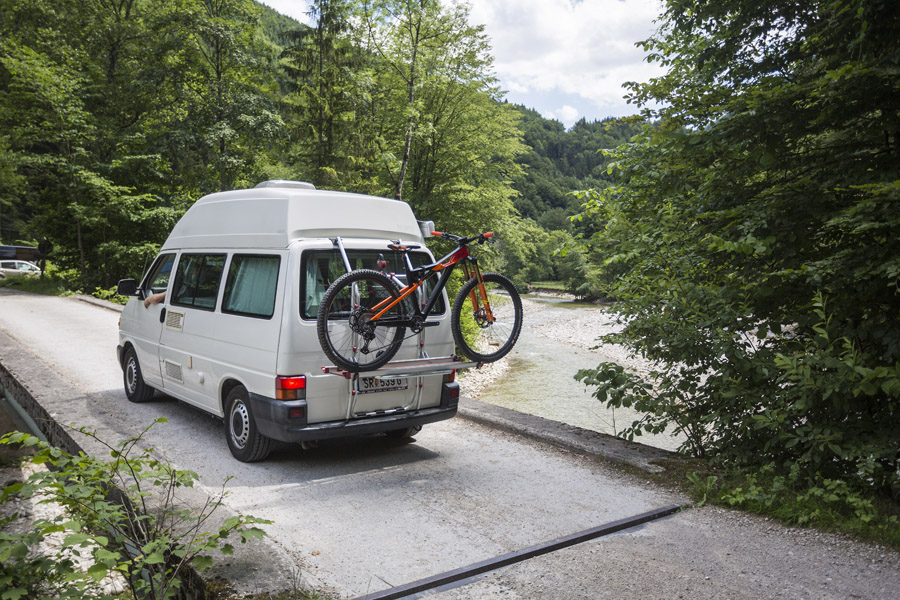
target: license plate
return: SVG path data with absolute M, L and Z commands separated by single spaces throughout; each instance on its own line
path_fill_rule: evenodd
M 408 383 L 406 378 L 382 378 L 367 377 L 363 378 L 359 378 L 357 382 L 357 391 L 362 394 L 380 392 L 403 390 L 408 389 Z

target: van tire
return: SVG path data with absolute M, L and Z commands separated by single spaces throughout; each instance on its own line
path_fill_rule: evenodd
M 130 401 L 136 403 L 141 403 L 149 401 L 154 395 L 155 389 L 146 384 L 143 379 L 140 366 L 134 349 L 129 347 L 124 356 L 122 365 L 123 371 L 123 380 L 126 397 Z
M 271 452 L 272 440 L 260 433 L 256 425 L 248 399 L 248 393 L 243 386 L 237 385 L 227 395 L 225 403 L 225 425 L 227 442 L 232 455 L 241 462 L 254 462 L 264 460 Z
M 405 428 L 392 430 L 384 432 L 389 439 L 404 439 L 411 438 L 420 432 L 422 429 L 422 425 L 418 425 Z

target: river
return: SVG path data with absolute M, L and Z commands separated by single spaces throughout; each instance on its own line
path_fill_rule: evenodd
M 497 373 L 477 394 L 478 400 L 607 434 L 614 435 L 640 416 L 638 412 L 626 408 L 610 409 L 594 398 L 584 384 L 573 378 L 579 369 L 596 367 L 601 361 L 616 362 L 633 371 L 646 372 L 650 366 L 632 357 L 620 346 L 606 345 L 593 349 L 598 337 L 615 330 L 613 315 L 603 308 L 593 305 L 526 295 L 523 331 L 516 346 Z M 674 451 L 681 442 L 673 435 L 655 435 L 645 434 L 634 441 Z

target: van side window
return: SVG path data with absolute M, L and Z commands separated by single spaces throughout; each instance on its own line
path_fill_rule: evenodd
M 160 255 L 156 262 L 152 267 L 148 275 L 145 280 L 145 291 L 150 295 L 166 291 L 170 278 L 176 255 L 173 253 L 169 254 Z
M 182 253 L 176 271 L 171 304 L 210 310 L 214 310 L 226 256 L 225 254 L 190 254 Z
M 316 319 L 321 300 L 326 290 L 335 280 L 346 272 L 341 256 L 337 250 L 312 250 L 303 253 L 301 272 L 301 317 L 305 319 Z M 346 250 L 352 269 L 368 269 L 379 270 L 377 263 L 381 256 L 388 262 L 384 269 L 385 273 L 395 273 L 401 282 L 405 282 L 405 271 L 402 257 L 386 248 L 382 251 L 378 250 Z M 432 262 L 427 254 L 414 252 L 410 254 L 412 265 L 416 267 Z M 444 314 L 445 308 L 442 296 L 435 305 L 432 314 Z M 422 286 L 426 299 L 436 281 L 431 279 Z M 412 306 L 407 306 L 407 312 L 413 312 Z M 413 294 L 408 301 L 412 302 Z
M 271 318 L 274 312 L 280 260 L 280 256 L 262 255 L 241 255 L 235 254 L 232 259 L 227 276 L 222 308 L 222 312 L 254 317 Z

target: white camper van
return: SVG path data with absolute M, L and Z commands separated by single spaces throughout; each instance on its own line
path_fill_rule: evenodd
M 328 438 L 381 432 L 400 437 L 414 434 L 425 424 L 451 418 L 457 411 L 459 389 L 454 370 L 471 365 L 455 360 L 446 293 L 429 320 L 438 322 L 407 339 L 395 359 L 376 372 L 344 373 L 329 364 L 318 342 L 316 320 L 320 301 L 329 284 L 348 270 L 387 264 L 385 272 L 404 273 L 398 257 L 386 247 L 391 239 L 423 246 L 411 255 L 415 265 L 434 261 L 423 242 L 434 224 L 418 222 L 405 202 L 369 196 L 320 190 L 304 182 L 268 181 L 252 189 L 211 194 L 198 200 L 178 222 L 142 281 L 122 280 L 118 292 L 132 296 L 121 316 L 118 351 L 127 398 L 135 403 L 150 400 L 156 389 L 224 419 L 227 443 L 234 457 L 245 462 L 263 460 L 269 453 L 272 440 L 303 443 Z

